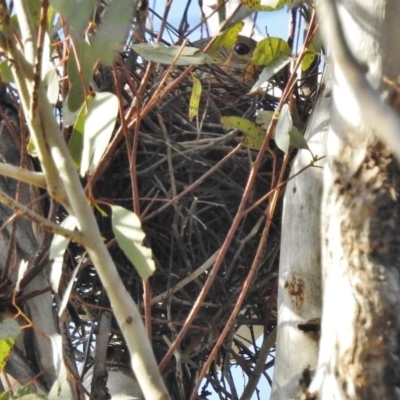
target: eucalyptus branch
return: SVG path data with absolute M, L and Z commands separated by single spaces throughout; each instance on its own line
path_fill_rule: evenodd
M 8 195 L 4 192 L 0 190 L 0 202 L 10 208 L 18 214 L 31 220 L 40 228 L 65 237 L 75 242 L 84 245 L 84 239 L 81 233 L 76 231 L 72 231 L 64 228 L 59 225 L 54 223 L 38 214 L 24 205 L 14 199 Z
M 48 188 L 47 187 L 46 179 L 42 172 L 35 172 L 7 163 L 0 163 L 0 175 L 6 176 L 44 189 Z
M 30 65 L 34 66 L 36 59 L 36 42 L 37 44 L 36 32 L 28 6 L 26 0 L 14 0 L 14 4 L 16 12 L 18 19 L 23 47 L 24 58 Z
M 3 48 L 14 60 L 13 72 L 17 87 L 20 93 L 21 101 L 26 118 L 48 185 L 48 190 L 51 197 L 65 205 L 68 211 L 77 218 L 82 229 L 79 235 L 79 242 L 84 245 L 96 268 L 102 283 L 108 294 L 115 316 L 123 334 L 131 355 L 132 368 L 140 385 L 146 399 L 168 399 L 169 397 L 160 373 L 138 309 L 124 285 L 113 261 L 103 242 L 97 223 L 81 184 L 80 180 L 52 109 L 48 101 L 44 86 L 40 78 L 32 46 L 36 43 L 33 25 L 24 0 L 15 0 L 18 18 L 20 22 L 24 45 L 28 53 L 28 62 L 32 63 L 33 80 L 28 79 L 23 70 L 19 68 L 22 54 L 14 45 L 14 38 L 10 27 L 5 0 L 0 0 L 0 21 L 5 27 L 8 20 L 8 29 L 4 29 L 5 43 L 11 43 L 10 47 Z M 2 195 L 0 200 L 11 205 L 22 215 L 32 216 L 27 210 L 14 203 L 13 199 Z M 74 232 L 70 239 L 77 240 L 73 236 L 78 233 Z M 38 219 L 37 222 L 44 223 L 44 219 Z M 63 233 L 58 226 L 58 232 Z
M 37 92 L 38 112 L 41 118 L 41 123 L 54 161 L 57 166 L 59 175 L 63 183 L 74 216 L 78 219 L 83 237 L 84 245 L 95 266 L 102 283 L 109 297 L 116 318 L 125 339 L 131 355 L 132 367 L 146 399 L 160 399 L 167 400 L 169 397 L 156 362 L 153 351 L 142 321 L 141 316 L 135 303 L 126 289 L 113 261 L 103 241 L 95 218 L 86 197 L 69 151 L 61 133 L 54 115 L 48 101 L 43 85 L 40 85 Z
M 49 194 L 56 200 L 68 209 L 68 205 L 62 183 L 57 172 L 57 168 L 52 159 L 46 141 L 39 116 L 35 111 L 33 106 L 35 94 L 33 93 L 34 85 L 34 68 L 32 59 L 34 51 L 31 47 L 36 45 L 32 42 L 35 36 L 26 30 L 33 30 L 32 24 L 29 16 L 24 16 L 25 11 L 29 13 L 25 8 L 25 3 L 21 0 L 16 0 L 15 5 L 19 13 L 18 18 L 21 25 L 21 33 L 23 36 L 24 50 L 28 50 L 28 59 L 25 58 L 25 54 L 18 49 L 15 43 L 14 32 L 12 27 L 5 0 L 1 0 L 0 5 L 0 22 L 3 26 L 2 32 L 4 36 L 0 42 L 1 47 L 11 61 L 11 66 L 13 74 L 18 90 L 21 102 L 34 145 L 37 151 L 41 166 L 47 180 Z

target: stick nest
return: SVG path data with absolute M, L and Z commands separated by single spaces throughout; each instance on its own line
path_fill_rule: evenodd
M 152 249 L 157 268 L 149 283 L 151 293 L 152 343 L 157 358 L 160 362 L 184 324 L 207 280 L 215 260 L 214 254 L 223 247 L 227 236 L 234 235 L 214 281 L 192 325 L 179 347 L 178 354 L 170 360 L 163 373 L 172 398 L 182 398 L 182 393 L 190 393 L 195 383 L 196 377 L 224 327 L 240 295 L 256 253 L 265 223 L 268 199 L 242 217 L 236 229 L 231 229 L 258 152 L 244 148 L 236 149 L 241 139 L 241 132 L 224 132 L 219 121 L 221 116 L 244 116 L 253 120 L 257 109 L 274 110 L 280 99 L 270 94 L 259 96 L 247 96 L 250 86 L 226 74 L 216 67 L 205 67 L 210 78 L 204 81 L 199 117 L 195 122 L 188 119 L 188 106 L 192 84 L 189 76 L 171 91 L 163 93 L 160 101 L 127 135 L 117 148 L 94 188 L 95 198 L 132 209 L 135 197 L 139 199 L 141 219 L 147 236 L 146 243 Z M 261 258 L 257 263 L 256 272 L 245 295 L 241 310 L 217 355 L 203 387 L 203 395 L 207 396 L 209 383 L 219 392 L 225 392 L 224 385 L 235 385 L 228 378 L 232 364 L 239 364 L 247 374 L 251 372 L 248 366 L 257 360 L 257 347 L 249 348 L 262 332 L 266 337 L 276 325 L 276 302 L 280 231 L 280 207 L 278 203 Z M 261 162 L 246 208 L 251 206 L 274 187 L 281 172 L 283 153 L 271 143 Z M 143 285 L 135 269 L 116 246 L 112 246 L 111 251 L 128 290 L 144 314 Z M 107 307 L 108 303 L 93 268 L 89 266 L 79 274 L 76 290 L 85 302 Z M 115 324 L 109 347 L 113 363 L 128 362 L 119 327 Z M 164 72 L 159 69 L 148 83 L 148 90 L 141 96 L 141 107 L 150 100 Z M 304 123 L 307 119 L 309 99 L 298 97 L 297 102 Z M 109 219 L 99 218 L 104 237 L 113 239 Z M 125 86 L 120 96 L 135 101 L 131 91 Z M 133 76 L 138 83 L 143 78 L 144 70 L 137 70 Z M 192 276 L 211 258 L 210 266 L 197 276 Z M 227 373 L 224 378 L 218 379 L 216 373 L 220 368 Z M 247 327 L 247 333 L 237 333 L 240 327 Z M 132 151 L 137 134 L 137 152 Z M 97 314 L 100 310 L 93 308 L 90 312 Z M 175 290 L 183 281 L 185 286 Z M 74 304 L 81 310 L 80 301 Z M 277 87 L 277 79 L 271 82 Z

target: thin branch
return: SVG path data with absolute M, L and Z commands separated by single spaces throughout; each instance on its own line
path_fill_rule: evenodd
M 19 91 L 24 112 L 36 148 L 40 156 L 40 161 L 48 182 L 48 189 L 51 196 L 65 205 L 69 212 L 77 218 L 82 228 L 79 236 L 95 266 L 102 283 L 109 297 L 116 318 L 126 341 L 131 357 L 132 368 L 140 385 L 144 395 L 148 399 L 160 399 L 167 400 L 169 397 L 160 373 L 138 309 L 125 287 L 113 261 L 104 243 L 95 218 L 83 189 L 72 159 L 51 106 L 48 101 L 44 86 L 38 74 L 34 75 L 35 82 L 26 77 L 17 64 L 13 69 L 16 84 Z M 18 18 L 21 22 L 21 30 L 25 41 L 33 39 L 35 29 L 29 18 L 28 11 L 23 0 L 14 0 L 18 5 Z M 4 27 L 3 32 L 6 37 L 7 45 L 15 41 L 7 10 L 6 0 L 0 0 L 0 19 Z M 7 46 L 3 50 L 13 56 L 10 52 L 14 52 L 16 58 L 21 58 L 22 54 L 14 47 Z M 9 197 L 1 196 L 0 201 L 11 202 Z M 13 204 L 23 214 L 27 214 L 25 210 Z M 8 22 L 7 27 L 3 22 Z M 28 41 L 27 46 L 32 45 Z M 61 234 L 60 227 L 57 228 Z
M 61 235 L 77 243 L 84 244 L 84 239 L 81 233 L 76 231 L 72 231 L 61 227 L 60 225 L 56 224 L 41 216 L 24 205 L 15 200 L 4 192 L 0 190 L 0 202 L 13 210 L 20 215 L 28 218 L 38 225 L 42 229 Z
M 244 390 L 240 400 L 246 400 L 251 399 L 252 396 L 257 387 L 258 382 L 261 375 L 264 371 L 267 358 L 272 348 L 276 344 L 277 330 L 276 326 L 269 335 L 265 336 L 261 347 L 258 353 L 257 361 L 252 374 L 249 376 L 249 380 Z
M 169 296 L 178 291 L 194 280 L 208 269 L 213 264 L 216 259 L 218 252 L 218 250 L 212 255 L 198 268 L 189 275 L 174 286 L 168 290 L 161 294 L 151 299 L 151 305 L 153 305 L 163 301 L 169 297 Z
M 6 176 L 41 188 L 46 189 L 47 185 L 45 177 L 43 173 L 30 171 L 29 170 L 6 163 L 0 163 L 0 175 Z
M 28 12 L 25 8 L 25 2 L 21 0 L 16 0 L 15 4 L 18 14 L 24 46 L 24 51 L 29 52 L 25 55 L 15 45 L 14 31 L 12 27 L 5 0 L 2 0 L 0 4 L 0 21 L 3 26 L 2 32 L 4 35 L 5 43 L 0 43 L 4 52 L 10 57 L 13 75 L 16 83 L 28 126 L 31 133 L 33 142 L 38 153 L 40 162 L 48 183 L 48 189 L 51 196 L 59 202 L 68 208 L 62 183 L 58 175 L 56 167 L 49 153 L 48 145 L 43 134 L 43 130 L 36 112 L 32 113 L 31 108 L 33 104 L 33 81 L 35 76 L 33 67 L 34 62 L 35 50 L 31 48 L 36 46 L 36 40 L 33 34 L 27 31 L 34 31 L 33 25 L 29 17 L 24 15 Z

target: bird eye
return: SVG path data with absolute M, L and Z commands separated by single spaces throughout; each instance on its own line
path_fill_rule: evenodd
M 234 49 L 237 55 L 243 56 L 248 54 L 250 51 L 250 49 L 248 45 L 242 42 L 238 42 L 234 47 Z

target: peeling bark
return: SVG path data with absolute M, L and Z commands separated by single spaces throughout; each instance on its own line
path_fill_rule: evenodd
M 400 187 L 400 166 L 388 148 L 380 142 L 364 121 L 362 105 L 340 65 L 334 62 L 334 77 L 332 122 L 328 141 L 327 166 L 325 170 L 322 230 L 324 301 L 319 359 L 317 374 L 309 390 L 323 399 L 398 399 L 400 394 L 400 351 L 399 346 L 400 320 L 400 204 L 398 198 Z M 398 45 L 400 8 L 400 2 L 378 0 L 367 2 L 359 0 L 339 2 L 341 24 L 348 46 L 358 62 L 367 67 L 366 77 L 382 100 L 393 97 L 383 82 L 384 76 L 396 83 L 400 75 L 400 50 Z

